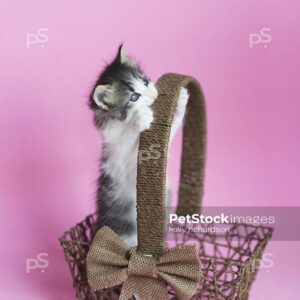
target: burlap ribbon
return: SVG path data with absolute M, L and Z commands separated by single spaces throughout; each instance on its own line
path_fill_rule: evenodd
M 91 288 L 95 291 L 120 285 L 123 284 L 120 299 L 121 300 L 126 300 L 135 294 L 141 300 L 151 300 L 155 299 L 168 300 L 167 286 L 166 283 L 170 285 L 178 297 L 185 300 L 190 299 L 194 294 L 198 284 L 200 276 L 200 261 L 195 246 L 182 246 L 171 249 L 167 249 L 161 256 L 156 258 L 139 253 L 137 253 L 135 247 L 130 247 L 124 242 L 108 227 L 104 226 L 97 233 L 93 240 L 87 256 L 87 269 L 88 281 Z

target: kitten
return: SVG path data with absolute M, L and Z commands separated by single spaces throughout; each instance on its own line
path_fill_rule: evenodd
M 116 232 L 128 245 L 133 246 L 137 244 L 136 211 L 136 179 L 138 152 L 138 145 L 140 133 L 150 128 L 153 118 L 153 113 L 151 106 L 158 95 L 156 88 L 149 78 L 145 76 L 139 66 L 130 58 L 126 55 L 123 46 L 119 46 L 117 55 L 111 64 L 107 65 L 99 77 L 90 96 L 89 105 L 94 114 L 94 123 L 102 132 L 102 156 L 100 164 L 100 170 L 101 174 L 98 180 L 97 199 L 97 224 L 99 228 L 106 225 Z M 187 89 L 181 89 L 171 131 L 171 141 L 183 119 L 188 98 Z

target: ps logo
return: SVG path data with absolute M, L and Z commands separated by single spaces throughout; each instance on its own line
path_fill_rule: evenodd
M 254 259 L 251 263 L 250 265 L 251 269 L 251 273 L 252 271 L 253 273 L 258 269 L 266 269 L 266 272 L 270 272 L 270 270 L 274 265 L 273 253 L 264 253 L 261 258 Z
M 33 45 L 35 44 L 39 44 L 41 48 L 45 47 L 45 45 L 49 40 L 48 32 L 48 28 L 39 28 L 36 33 L 27 34 L 26 39 L 26 44 L 27 48 L 29 48 Z
M 154 145 L 150 145 L 149 150 L 141 150 L 139 151 L 138 158 L 139 164 L 143 162 L 143 161 L 152 160 L 156 160 L 160 158 L 161 156 L 161 154 L 159 150 L 160 146 L 159 144 L 152 144 Z
M 249 34 L 249 47 L 251 48 L 255 47 L 253 46 L 259 44 L 264 44 L 265 49 L 269 43 L 272 41 L 272 37 L 270 33 L 272 29 L 268 28 L 262 28 L 259 33 L 257 33 Z
M 32 269 L 41 269 L 41 273 L 44 273 L 45 271 L 44 269 L 48 267 L 50 263 L 49 262 L 47 258 L 48 258 L 48 254 L 46 253 L 39 253 L 36 258 L 28 258 L 26 261 L 26 273 L 30 273 Z

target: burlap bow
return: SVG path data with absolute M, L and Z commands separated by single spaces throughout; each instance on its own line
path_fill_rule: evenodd
M 193 295 L 197 287 L 200 276 L 200 261 L 195 246 L 182 246 L 167 250 L 158 258 L 137 253 L 135 247 L 131 248 L 124 243 L 112 230 L 105 226 L 97 231 L 87 256 L 87 269 L 88 281 L 92 289 L 95 291 L 120 285 L 123 285 L 120 297 L 120 300 L 126 300 L 134 295 L 139 297 L 140 300 L 151 300 L 155 299 L 168 300 L 168 296 L 166 283 L 171 286 L 180 299 L 190 299 Z

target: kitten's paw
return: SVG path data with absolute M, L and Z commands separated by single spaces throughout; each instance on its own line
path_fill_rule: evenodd
M 188 101 L 189 95 L 188 90 L 185 88 L 181 88 L 179 94 L 177 106 L 175 112 L 175 114 L 179 114 L 183 113 L 184 114 L 186 106 Z
M 131 234 L 133 235 L 124 235 L 119 237 L 129 246 L 132 247 L 137 246 L 137 235 L 135 234 Z
M 149 129 L 154 119 L 153 114 L 153 112 L 151 108 L 147 106 L 143 106 L 145 107 L 141 107 L 136 113 L 134 120 L 134 126 L 139 132 L 143 132 L 145 130 Z
M 189 94 L 186 88 L 181 88 L 180 91 L 176 108 L 174 114 L 174 116 L 172 124 L 170 140 L 169 142 L 171 143 L 175 135 L 183 120 L 185 113 L 185 111 L 189 96 Z
M 177 123 L 181 123 L 183 119 L 185 112 L 185 111 L 189 96 L 189 94 L 186 88 L 181 88 L 180 91 L 176 108 L 175 110 L 173 123 L 176 124 L 175 127 L 178 127 L 179 124 Z

